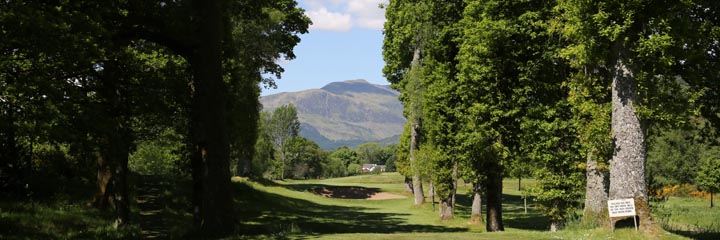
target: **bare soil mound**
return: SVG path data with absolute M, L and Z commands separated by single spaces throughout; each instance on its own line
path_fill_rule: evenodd
M 326 187 L 318 188 L 313 188 L 309 190 L 314 193 L 326 197 L 331 198 L 354 199 L 380 200 L 393 199 L 397 199 L 406 198 L 405 196 L 383 192 L 381 192 L 377 189 L 371 188 L 355 187 L 330 186 Z

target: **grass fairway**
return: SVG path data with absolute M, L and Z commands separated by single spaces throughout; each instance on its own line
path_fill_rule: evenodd
M 547 231 L 547 219 L 538 212 L 534 203 L 528 201 L 528 213 L 524 212 L 522 199 L 516 180 L 507 179 L 504 184 L 503 205 L 505 232 L 487 233 L 483 224 L 469 223 L 470 204 L 469 185 L 459 184 L 456 213 L 455 220 L 442 222 L 429 202 L 420 207 L 414 207 L 412 197 L 404 192 L 403 177 L 396 173 L 386 173 L 381 175 L 368 175 L 319 180 L 253 181 L 237 177 L 232 179 L 235 189 L 235 211 L 231 213 L 237 217 L 235 233 L 227 239 L 488 239 L 720 239 L 720 208 L 710 209 L 708 199 L 672 198 L 660 205 L 654 205 L 655 221 L 669 231 L 659 231 L 650 236 L 641 235 L 630 228 L 620 228 L 614 232 L 604 229 L 584 229 L 577 224 L 572 224 L 565 230 L 553 233 Z M 135 176 L 133 182 L 136 187 L 133 196 L 136 200 L 148 198 L 144 195 L 153 195 L 152 202 L 145 201 L 133 203 L 132 225 L 122 230 L 114 229 L 112 223 L 112 211 L 99 211 L 85 205 L 94 190 L 90 185 L 77 186 L 62 182 L 55 183 L 65 187 L 52 196 L 36 196 L 30 201 L 18 199 L 0 199 L 0 239 L 137 239 L 154 235 L 160 239 L 196 238 L 191 235 L 192 215 L 189 211 L 190 180 L 170 180 L 145 176 Z M 377 200 L 328 198 L 313 193 L 312 189 L 323 188 L 331 189 L 338 186 L 359 187 L 408 197 L 403 199 Z M 535 184 L 534 180 L 523 180 L 523 188 Z M 40 186 L 55 187 L 50 181 Z
M 302 239 L 447 239 L 638 239 L 686 239 L 685 237 L 664 231 L 651 236 L 644 236 L 629 228 L 621 228 L 613 232 L 603 229 L 581 229 L 577 227 L 554 233 L 546 231 L 548 219 L 537 212 L 533 203 L 529 202 L 528 214 L 524 210 L 521 195 L 517 188 L 517 180 L 506 179 L 503 197 L 505 232 L 493 233 L 485 232 L 485 225 L 469 223 L 470 204 L 469 185 L 460 184 L 455 220 L 443 222 L 439 220 L 437 211 L 432 211 L 430 202 L 420 207 L 412 207 L 412 197 L 403 191 L 403 177 L 396 173 L 386 173 L 381 175 L 367 175 L 321 180 L 294 180 L 271 182 L 255 182 L 239 178 L 233 178 L 239 194 L 236 198 L 240 220 L 237 239 L 277 238 Z M 406 199 L 382 200 L 346 199 L 328 198 L 314 194 L 309 190 L 330 186 L 346 186 L 370 188 L 391 193 L 405 195 Z M 523 180 L 523 187 L 534 184 L 533 180 Z

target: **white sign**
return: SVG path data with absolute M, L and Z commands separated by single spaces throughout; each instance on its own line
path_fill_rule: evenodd
M 628 199 L 609 200 L 608 203 L 609 216 L 612 217 L 635 216 L 636 214 L 635 206 L 633 197 Z

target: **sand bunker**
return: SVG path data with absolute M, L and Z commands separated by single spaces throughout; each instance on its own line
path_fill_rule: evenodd
M 332 198 L 355 199 L 380 200 L 395 199 L 399 199 L 406 198 L 405 196 L 383 192 L 381 192 L 377 189 L 366 188 L 362 187 L 343 187 L 327 186 L 329 187 L 315 188 L 308 190 L 322 196 Z

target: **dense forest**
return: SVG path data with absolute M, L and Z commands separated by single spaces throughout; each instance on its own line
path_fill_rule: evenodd
M 136 188 L 153 177 L 188 180 L 187 206 L 179 207 L 193 219 L 187 236 L 217 237 L 237 233 L 236 197 L 248 193 L 231 182 L 231 177 L 240 176 L 260 182 L 341 177 L 364 173 L 362 164 L 386 165 L 386 170 L 400 172 L 415 205 L 425 205 L 426 195 L 439 196 L 439 219 L 448 220 L 455 218 L 459 181 L 472 185 L 471 218 L 486 225 L 486 231 L 503 231 L 503 178 L 534 179 L 538 183 L 523 194 L 531 195 L 553 231 L 562 229 L 568 220 L 580 216 L 584 222 L 601 226 L 607 223 L 607 199 L 634 198 L 642 231 L 654 231 L 650 201 L 663 197 L 665 189 L 679 186 L 711 197 L 720 190 L 720 56 L 720 2 L 713 0 L 664 1 L 660 0 L 509 0 L 394 0 L 380 6 L 386 10 L 383 74 L 400 94 L 407 122 L 398 145 L 362 144 L 356 150 L 344 147 L 328 152 L 299 135 L 298 111 L 290 104 L 265 112 L 258 100 L 262 87 L 273 87 L 284 71 L 277 59 L 294 59 L 293 49 L 312 22 L 294 0 L 240 1 L 212 0 L 145 1 L 129 0 L 106 2 L 78 1 L 4 1 L 0 4 L 0 224 L 10 226 L 3 209 L 35 209 L 36 204 L 78 197 L 118 231 L 134 231 Z M 16 230 L 0 226 L 0 236 Z M 92 188 L 92 194 L 74 188 Z

